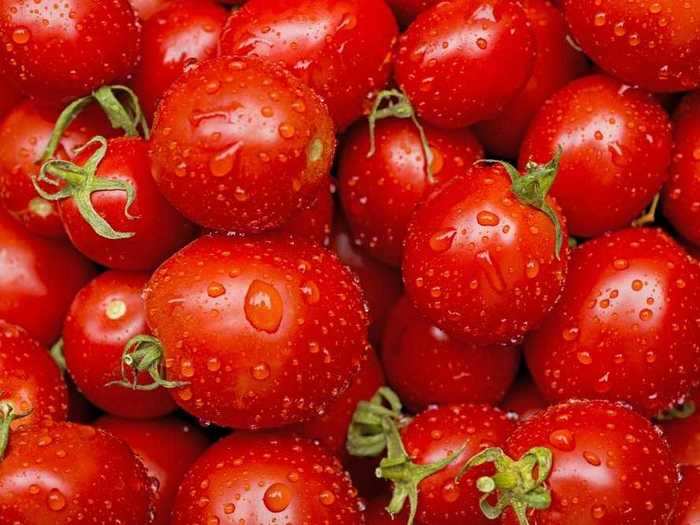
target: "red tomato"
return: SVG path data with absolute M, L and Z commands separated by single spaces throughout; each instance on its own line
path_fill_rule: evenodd
M 0 71 L 6 79 L 17 84 L 23 93 L 43 101 L 61 102 L 87 94 L 103 85 L 126 79 L 140 57 L 141 29 L 135 13 L 128 0 L 68 0 L 58 3 L 53 0 L 0 0 L 0 41 L 5 52 L 0 55 Z
M 148 19 L 143 26 L 143 59 L 134 74 L 132 85 L 146 114 L 151 119 L 155 111 L 157 103 L 176 78 L 182 73 L 185 66 L 192 63 L 215 55 L 219 37 L 228 13 L 225 9 L 213 0 L 173 0 Z
M 153 489 L 143 466 L 126 444 L 104 431 L 85 426 L 65 422 L 25 427 L 11 434 L 8 450 L 0 463 L 0 514 L 4 524 L 32 524 L 71 525 L 88 519 L 94 523 L 133 525 L 147 525 L 151 523 L 154 500 Z
M 0 318 L 20 326 L 28 331 L 30 335 L 45 345 L 52 344 L 59 337 L 64 317 L 76 292 L 94 276 L 94 267 L 85 259 L 68 245 L 58 241 L 49 240 L 31 235 L 25 229 L 4 213 L 0 213 L 0 305 Z
M 675 229 L 689 242 L 700 247 L 700 94 L 697 93 L 686 97 L 676 111 L 674 118 L 674 152 L 670 179 L 664 190 L 663 209 L 664 216 L 670 221 Z
M 574 48 L 567 40 L 567 29 L 561 11 L 548 0 L 523 0 L 523 7 L 527 16 L 531 23 L 536 45 L 536 57 L 531 75 L 525 86 L 504 109 L 501 115 L 494 119 L 482 122 L 475 127 L 475 131 L 489 152 L 497 156 L 512 159 L 517 158 L 521 143 L 531 121 L 546 100 L 556 91 L 588 69 L 588 65 L 585 55 Z
M 221 440 L 210 448 L 197 460 L 184 479 L 177 497 L 172 525 L 189 525 L 193 523 L 213 523 L 216 517 L 222 522 L 268 525 L 288 523 L 298 524 L 359 525 L 364 523 L 355 490 L 338 461 L 319 446 L 305 440 L 282 435 L 239 432 Z
M 395 67 L 396 80 L 409 97 L 421 118 L 438 127 L 459 128 L 496 116 L 524 86 L 533 70 L 535 42 L 526 15 L 518 4 L 509 0 L 456 0 L 451 2 L 441 2 L 420 14 L 401 37 Z
M 396 305 L 390 315 L 383 341 L 381 357 L 389 383 L 404 403 L 413 411 L 423 410 L 434 404 L 478 403 L 495 404 L 500 401 L 511 384 L 518 370 L 520 356 L 517 349 L 464 344 L 454 340 L 419 314 L 407 298 L 403 297 Z M 426 363 L 429 363 L 430 372 L 426 373 Z
M 221 39 L 220 54 L 254 57 L 282 63 L 314 90 L 326 103 L 337 129 L 342 130 L 363 114 L 364 106 L 374 92 L 386 85 L 390 73 L 392 48 L 398 35 L 397 24 L 390 10 L 382 0 L 248 0 L 242 7 L 231 14 Z
M 697 22 L 700 11 L 700 6 L 692 2 L 683 2 L 675 0 L 646 0 L 635 2 L 624 0 L 610 0 L 602 4 L 600 0 L 561 0 L 569 27 L 580 46 L 600 67 L 626 82 L 653 91 L 686 91 L 700 86 L 700 27 Z
M 300 238 L 312 239 L 322 245 L 328 247 L 330 243 L 330 239 L 332 228 L 335 205 L 334 206 L 333 194 L 335 190 L 333 182 L 329 181 L 329 188 L 323 187 L 322 186 L 313 204 L 307 208 L 299 212 L 280 228 L 281 231 L 294 235 Z
M 698 268 L 674 241 L 660 230 L 638 228 L 623 230 L 586 243 L 575 250 L 566 289 L 559 304 L 540 329 L 533 333 L 526 343 L 525 357 L 533 378 L 547 399 L 557 401 L 573 398 L 601 398 L 629 403 L 642 413 L 651 416 L 671 406 L 686 396 L 697 382 L 700 369 L 700 350 L 698 330 L 700 301 Z
M 535 117 L 522 145 L 520 153 L 520 167 L 524 167 L 529 161 L 543 162 L 549 159 L 559 146 L 563 148 L 560 170 L 551 192 L 561 206 L 572 235 L 588 237 L 597 236 L 609 230 L 622 228 L 628 225 L 642 213 L 666 180 L 671 157 L 672 136 L 670 120 L 661 105 L 649 93 L 630 88 L 611 78 L 600 75 L 592 75 L 573 82 L 550 98 Z
M 676 463 L 680 465 L 687 465 L 700 466 L 700 414 L 697 409 L 695 413 L 686 418 L 663 421 L 660 424 L 666 438 L 670 445 L 672 454 Z
M 367 123 L 359 123 L 346 134 L 342 151 L 339 158 L 339 189 L 345 213 L 356 243 L 364 247 L 369 254 L 393 266 L 400 266 L 403 243 L 409 221 L 416 206 L 434 183 L 449 179 L 464 172 L 467 166 L 483 156 L 483 149 L 471 132 L 467 130 L 443 130 L 425 125 L 425 132 L 433 158 L 429 176 L 426 170 L 426 159 L 418 130 L 412 121 L 393 118 L 376 122 L 376 151 L 370 157 L 370 140 Z
M 687 466 L 681 468 L 681 474 L 682 478 L 680 486 L 680 490 L 679 501 L 672 524 L 675 525 L 695 525 L 700 522 L 700 466 Z
M 4 116 L 9 111 L 21 102 L 21 96 L 11 84 L 7 83 L 2 83 L 0 86 L 0 117 Z
M 142 293 L 149 278 L 149 274 L 109 271 L 97 277 L 78 293 L 73 301 L 64 325 L 64 354 L 68 370 L 81 392 L 93 403 L 110 414 L 132 418 L 153 418 L 172 412 L 176 407 L 168 393 L 162 389 L 147 392 L 117 387 L 108 383 L 120 380 L 121 361 L 125 345 L 132 337 L 147 333 L 146 316 Z M 144 372 L 139 376 L 142 382 L 148 380 L 148 373 Z
M 501 409 L 508 412 L 517 414 L 521 421 L 528 419 L 538 412 L 548 407 L 548 404 L 532 380 L 529 376 L 524 376 L 515 382 L 499 405 Z
M 166 418 L 148 421 L 136 421 L 107 416 L 103 416 L 95 424 L 126 443 L 143 463 L 150 477 L 158 481 L 155 508 L 155 519 L 151 525 L 169 525 L 172 510 L 174 506 L 178 487 L 188 469 L 210 444 L 201 431 L 175 418 Z
M 440 185 L 417 209 L 410 224 L 404 252 L 403 275 L 407 293 L 422 314 L 450 336 L 474 344 L 516 344 L 528 331 L 537 327 L 556 303 L 564 287 L 567 264 L 567 237 L 565 225 L 557 229 L 551 217 L 564 221 L 555 210 L 556 204 L 544 194 L 556 173 L 556 161 L 549 165 L 537 167 L 522 177 L 514 174 L 512 181 L 503 165 L 474 165 L 464 176 L 457 176 Z M 546 213 L 528 204 L 525 193 L 536 189 L 541 192 L 537 198 Z M 517 188 L 526 181 L 530 189 Z
M 403 25 L 407 25 L 415 19 L 419 13 L 438 3 L 441 0 L 386 0 L 386 2 L 392 9 L 396 15 L 399 21 Z
M 299 210 L 309 206 L 325 183 L 335 148 L 332 123 L 322 102 L 297 79 L 281 69 L 265 63 L 247 59 L 221 58 L 208 60 L 187 72 L 177 80 L 162 101 L 155 121 L 151 143 L 155 179 L 166 198 L 189 218 L 205 227 L 250 233 L 278 227 L 287 221 Z
M 172 0 L 129 0 L 132 6 L 142 21 L 146 21 L 149 19 L 161 9 L 166 6 Z

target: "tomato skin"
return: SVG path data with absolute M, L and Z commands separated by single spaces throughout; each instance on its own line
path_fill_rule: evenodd
M 511 190 L 511 181 L 502 166 L 493 164 L 477 164 L 464 175 L 455 177 L 441 184 L 417 209 L 410 224 L 404 251 L 403 275 L 407 293 L 422 314 L 450 336 L 465 342 L 482 345 L 516 343 L 529 331 L 538 326 L 557 301 L 563 289 L 567 268 L 566 227 L 559 213 L 564 239 L 560 259 L 555 258 L 555 229 L 551 220 L 542 212 L 520 202 Z M 550 205 L 556 207 L 555 202 L 548 198 Z
M 426 173 L 425 156 L 418 131 L 411 120 L 391 119 L 379 121 L 376 125 L 376 151 L 372 157 L 367 156 L 371 148 L 368 127 L 365 122 L 358 123 L 346 134 L 339 160 L 339 184 L 340 194 L 346 217 L 357 244 L 363 246 L 369 254 L 390 265 L 398 267 L 401 263 L 402 247 L 409 221 L 416 206 L 429 191 L 432 185 Z M 483 149 L 470 130 L 443 130 L 430 126 L 423 126 L 434 157 L 432 171 L 435 182 L 446 180 L 463 173 L 468 166 L 483 156 Z
M 664 436 L 670 444 L 672 454 L 675 462 L 680 465 L 687 465 L 700 466 L 700 414 L 696 411 L 693 415 L 682 419 L 675 419 L 661 422 L 660 426 L 664 432 Z
M 650 91 L 663 92 L 687 91 L 700 86 L 700 31 L 697 24 L 698 8 L 695 4 L 668 0 L 633 2 L 625 0 L 612 0 L 601 6 L 599 0 L 562 0 L 562 4 L 567 22 L 574 38 L 583 49 L 600 67 L 629 84 L 639 86 Z
M 20 103 L 22 98 L 20 94 L 13 86 L 8 83 L 2 83 L 0 86 L 0 117 L 2 117 L 8 112 Z
M 161 9 L 169 4 L 172 0 L 129 0 L 132 6 L 141 20 L 146 21 L 148 20 Z
M 168 525 L 179 485 L 187 471 L 194 462 L 209 446 L 209 441 L 200 430 L 175 418 L 165 418 L 147 421 L 137 421 L 108 416 L 103 416 L 94 424 L 126 443 L 143 463 L 150 477 L 158 480 L 155 508 L 155 519 L 151 525 Z
M 260 525 L 275 525 L 279 523 L 304 523 L 344 525 L 360 525 L 364 523 L 355 490 L 337 459 L 312 442 L 282 434 L 260 434 L 241 432 L 224 438 L 211 447 L 194 463 L 180 487 L 171 525 L 189 525 L 193 523 L 204 523 L 213 516 L 234 523 L 254 523 Z
M 178 78 L 162 100 L 156 116 L 151 141 L 154 178 L 165 197 L 187 217 L 204 227 L 250 233 L 276 228 L 290 219 L 295 213 L 311 204 L 325 182 L 332 161 L 335 145 L 332 122 L 323 104 L 313 92 L 289 73 L 273 65 L 249 59 L 220 58 L 204 61 Z M 268 97 L 271 92 L 276 93 L 277 101 Z M 261 84 L 269 88 L 260 90 Z
M 680 488 L 679 502 L 675 512 L 675 516 L 672 525 L 692 525 L 700 522 L 700 466 L 685 466 L 681 468 L 681 474 L 682 478 Z
M 22 93 L 45 102 L 61 103 L 87 94 L 103 85 L 125 80 L 140 57 L 141 29 L 135 13 L 128 0 L 69 0 L 59 3 L 49 0 L 36 0 L 30 3 L 20 0 L 1 0 L 0 8 L 0 41 L 5 51 L 0 57 L 0 73 L 19 87 Z
M 504 399 L 499 403 L 499 407 L 506 412 L 517 414 L 521 422 L 531 417 L 538 412 L 548 407 L 549 405 L 537 388 L 537 387 L 529 376 L 524 376 L 515 382 L 507 393 Z
M 336 0 L 249 0 L 239 9 L 234 11 L 227 22 L 220 43 L 220 54 L 259 58 L 283 64 L 317 93 L 326 103 L 337 129 L 341 131 L 361 116 L 372 93 L 386 85 L 390 75 L 392 47 L 398 35 L 398 27 L 390 10 L 383 1 L 359 0 L 340 2 Z
M 574 81 L 551 97 L 534 118 L 521 147 L 519 163 L 522 168 L 529 161 L 546 162 L 561 144 L 563 151 L 559 173 L 551 192 L 562 208 L 572 236 L 595 237 L 607 231 L 626 227 L 641 214 L 668 177 L 668 169 L 671 159 L 672 137 L 670 119 L 660 104 L 648 93 L 625 86 L 616 80 L 602 75 L 592 75 Z
M 311 239 L 320 244 L 327 247 L 329 246 L 335 208 L 333 196 L 335 189 L 334 182 L 328 180 L 328 187 L 322 186 L 315 200 L 309 207 L 299 212 L 280 228 L 281 231 L 291 234 L 300 238 Z
M 698 268 L 673 240 L 660 230 L 640 229 L 623 230 L 585 243 L 574 251 L 566 290 L 557 308 L 526 341 L 525 355 L 528 366 L 541 392 L 552 402 L 573 398 L 601 398 L 629 403 L 643 414 L 651 416 L 672 405 L 688 394 L 697 382 L 700 354 L 698 342 Z
M 441 2 L 420 14 L 400 38 L 395 67 L 395 76 L 398 83 L 407 94 L 422 119 L 438 127 L 461 128 L 497 115 L 526 83 L 532 71 L 535 43 L 526 15 L 517 3 L 506 0 L 457 0 L 450 2 Z
M 348 387 L 366 352 L 367 320 L 360 289 L 349 271 L 328 251 L 313 242 L 272 234 L 248 239 L 239 237 L 205 236 L 193 242 L 164 263 L 154 274 L 145 290 L 147 322 L 164 347 L 168 379 L 191 384 L 170 391 L 178 405 L 202 420 L 233 428 L 269 428 L 302 421 L 315 415 Z
M 64 354 L 69 372 L 80 390 L 92 403 L 110 414 L 130 418 L 151 418 L 164 415 L 175 410 L 176 406 L 169 394 L 163 389 L 145 392 L 106 384 L 123 379 L 120 372 L 124 346 L 134 336 L 148 333 L 144 303 L 141 294 L 149 278 L 149 274 L 112 271 L 108 271 L 95 278 L 75 296 L 65 321 L 63 330 Z M 140 382 L 146 382 L 148 374 L 143 372 L 140 376 Z
M 454 340 L 420 315 L 405 296 L 393 307 L 384 336 L 381 357 L 390 384 L 405 405 L 413 411 L 425 410 L 428 406 L 461 403 L 476 403 L 495 404 L 502 399 L 517 373 L 520 357 L 518 349 L 510 347 L 467 345 Z M 430 372 L 426 374 L 426 366 L 429 362 Z
M 481 122 L 475 126 L 474 131 L 490 153 L 500 158 L 517 159 L 520 146 L 530 123 L 544 102 L 554 93 L 570 81 L 584 73 L 589 68 L 585 55 L 572 47 L 567 40 L 567 28 L 561 11 L 548 0 L 524 0 L 521 5 L 530 21 L 536 44 L 535 60 L 531 75 L 525 86 L 505 107 L 501 114 L 494 119 Z

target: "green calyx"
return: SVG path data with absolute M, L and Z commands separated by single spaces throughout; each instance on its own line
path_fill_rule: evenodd
M 121 361 L 121 380 L 109 382 L 106 386 L 115 385 L 141 391 L 151 391 L 161 387 L 169 389 L 184 387 L 190 383 L 177 381 L 169 381 L 164 379 L 165 371 L 163 351 L 160 341 L 155 337 L 144 335 L 138 335 L 129 340 L 125 346 Z M 138 376 L 146 371 L 152 379 L 152 383 L 143 385 L 138 383 Z
M 64 356 L 63 349 L 64 346 L 63 339 L 59 339 L 50 349 L 49 354 L 56 364 L 60 370 L 61 374 L 64 374 L 67 369 L 66 361 Z
M 480 500 L 480 508 L 488 519 L 498 519 L 507 507 L 511 507 L 520 525 L 530 525 L 527 516 L 528 509 L 547 509 L 551 504 L 551 494 L 545 483 L 549 476 L 552 466 L 552 451 L 544 447 L 534 447 L 516 461 L 507 456 L 501 448 L 489 448 L 472 457 L 465 465 L 456 479 L 457 483 L 469 468 L 488 463 L 493 463 L 496 469 L 496 474 L 479 478 L 476 484 L 478 490 L 484 494 Z M 489 500 L 494 493 L 498 497 L 494 506 Z
M 14 406 L 8 401 L 0 401 L 0 461 L 4 456 L 9 442 L 10 428 L 13 421 L 27 417 L 31 414 L 31 410 L 22 414 L 17 414 L 14 410 Z
M 695 401 L 689 400 L 682 403 L 680 403 L 668 409 L 662 411 L 654 418 L 660 421 L 666 421 L 678 419 L 686 419 L 696 413 L 696 406 Z
M 390 389 L 386 387 L 380 387 L 370 401 L 359 401 L 348 430 L 346 445 L 347 450 L 351 455 L 361 457 L 377 457 L 384 452 L 387 446 L 387 437 L 382 423 L 386 418 L 400 424 L 402 420 L 402 404 L 397 395 Z

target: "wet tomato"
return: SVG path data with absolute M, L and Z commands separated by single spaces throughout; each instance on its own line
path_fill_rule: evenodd
M 4 116 L 9 111 L 20 103 L 21 99 L 21 96 L 13 86 L 8 83 L 2 83 L 0 86 L 0 118 Z
M 329 187 L 322 186 L 315 200 L 308 208 L 300 211 L 279 229 L 300 238 L 311 239 L 320 244 L 327 247 L 330 245 L 333 220 L 335 208 L 333 196 L 335 189 L 335 183 L 329 180 Z
M 681 475 L 680 494 L 678 500 L 678 505 L 674 514 L 673 525 L 693 525 L 700 522 L 700 466 L 685 466 L 681 468 Z
M 517 414 L 521 421 L 527 419 L 539 411 L 548 407 L 548 404 L 530 377 L 526 375 L 515 382 L 499 405 L 505 411 L 512 413 Z
M 677 464 L 682 465 L 689 465 L 700 466 L 700 413 L 698 413 L 696 407 L 696 412 L 688 417 L 663 421 L 659 424 L 663 430 L 665 437 L 670 445 L 672 454 Z

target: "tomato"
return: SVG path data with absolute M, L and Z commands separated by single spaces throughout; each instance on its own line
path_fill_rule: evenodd
M 390 73 L 392 48 L 398 35 L 397 24 L 390 10 L 383 1 L 369 0 L 249 0 L 239 9 L 234 11 L 227 22 L 221 39 L 220 50 L 222 54 L 253 57 L 281 63 L 307 84 L 325 101 L 338 130 L 344 129 L 363 114 L 364 106 L 374 91 L 380 89 L 387 83 Z
M 395 76 L 398 83 L 407 94 L 421 119 L 438 127 L 461 128 L 497 115 L 525 85 L 531 73 L 535 55 L 535 42 L 526 16 L 519 4 L 508 0 L 456 0 L 451 2 L 441 2 L 420 14 L 401 37 L 395 64 Z
M 499 405 L 506 412 L 517 414 L 520 420 L 526 420 L 541 410 L 547 408 L 548 404 L 529 376 L 524 376 L 515 382 Z
M 681 468 L 681 474 L 682 478 L 680 486 L 680 490 L 679 501 L 672 524 L 675 525 L 692 525 L 700 522 L 700 467 L 696 466 L 686 466 Z
M 530 330 L 537 327 L 555 304 L 563 289 L 567 267 L 566 228 L 554 202 L 545 195 L 556 173 L 556 160 L 545 166 L 532 166 L 530 171 L 522 177 L 500 164 L 478 164 L 469 169 L 465 175 L 454 177 L 438 186 L 416 211 L 410 224 L 404 252 L 403 275 L 407 293 L 421 314 L 450 336 L 468 343 L 483 345 L 517 343 Z M 529 204 L 537 201 L 539 209 Z
M 408 509 L 404 509 L 399 515 L 395 517 L 390 514 L 386 509 L 388 502 L 385 498 L 379 498 L 371 499 L 367 504 L 365 515 L 366 525 L 390 525 L 403 524 L 407 523 L 408 515 Z
M 61 242 L 33 236 L 7 215 L 0 213 L 0 305 L 0 319 L 21 326 L 34 338 L 46 345 L 52 344 L 59 337 L 64 317 L 74 296 L 80 288 L 94 276 L 94 267 L 71 247 Z
M 671 176 L 664 190 L 663 207 L 664 216 L 671 222 L 676 231 L 691 243 L 700 247 L 700 103 L 700 93 L 686 96 L 674 114 L 674 154 L 671 169 Z
M 392 310 L 384 336 L 381 356 L 389 383 L 406 405 L 414 411 L 424 410 L 430 405 L 437 405 L 461 403 L 478 403 L 495 404 L 501 400 L 517 373 L 520 357 L 517 349 L 464 344 L 454 340 L 419 314 L 407 298 L 403 297 Z M 426 363 L 431 371 L 426 373 Z
M 526 342 L 525 357 L 533 378 L 547 399 L 557 401 L 573 398 L 601 398 L 628 402 L 645 415 L 651 416 L 683 399 L 697 383 L 700 367 L 698 277 L 698 268 L 675 242 L 659 229 L 627 229 L 587 242 L 575 250 L 566 289 L 558 307 L 540 328 Z
M 63 336 L 64 346 L 63 350 L 68 370 L 81 392 L 94 404 L 108 413 L 128 418 L 153 418 L 172 412 L 176 407 L 166 390 L 144 391 L 120 388 L 109 383 L 120 380 L 121 361 L 125 345 L 132 337 L 147 333 L 146 314 L 141 294 L 149 278 L 149 274 L 109 271 L 95 278 L 75 296 L 64 324 Z M 144 371 L 139 377 L 144 382 L 149 376 Z
M 512 159 L 517 159 L 520 146 L 531 121 L 546 100 L 555 92 L 588 69 L 587 58 L 567 41 L 567 29 L 561 11 L 548 0 L 525 0 L 522 5 L 530 22 L 535 39 L 536 47 L 535 60 L 531 75 L 525 86 L 506 106 L 500 115 L 494 119 L 479 123 L 475 128 L 475 132 L 490 153 L 497 156 Z
M 322 102 L 296 78 L 277 67 L 250 59 L 220 58 L 203 62 L 180 77 L 162 100 L 155 120 L 151 143 L 151 152 L 156 182 L 166 198 L 187 217 L 205 227 L 250 233 L 278 227 L 288 220 L 299 210 L 309 206 L 325 183 L 335 148 L 332 123 Z
M 307 208 L 300 211 L 281 227 L 281 231 L 291 234 L 300 238 L 311 239 L 326 247 L 330 245 L 330 239 L 332 228 L 335 205 L 334 206 L 333 194 L 335 190 L 334 183 L 329 180 L 329 188 L 321 187 L 314 202 Z
M 140 27 L 135 13 L 128 0 L 66 0 L 58 4 L 53 0 L 1 0 L 0 5 L 0 41 L 5 52 L 0 55 L 0 71 L 6 79 L 16 84 L 24 94 L 39 99 L 58 103 L 84 95 L 101 86 L 126 79 L 140 56 Z
M 29 426 L 12 433 L 5 456 L 0 463 L 0 514 L 4 523 L 67 525 L 81 522 L 87 518 L 95 523 L 119 523 L 125 525 L 146 525 L 151 524 L 153 500 L 152 487 L 142 464 L 122 441 L 101 430 L 71 423 L 49 423 L 38 426 Z
M 143 25 L 143 58 L 135 72 L 132 85 L 146 114 L 152 119 L 158 101 L 173 82 L 182 72 L 185 66 L 195 61 L 205 59 L 215 55 L 219 37 L 228 13 L 224 8 L 212 0 L 174 0 L 164 6 L 149 18 Z
M 611 78 L 600 75 L 592 75 L 574 81 L 551 97 L 534 118 L 522 145 L 520 153 L 520 168 L 532 160 L 539 162 L 547 161 L 559 146 L 564 149 L 559 174 L 551 192 L 561 206 L 572 236 L 596 237 L 606 231 L 625 227 L 641 214 L 666 180 L 671 157 L 672 137 L 670 120 L 661 105 L 649 93 L 630 88 Z
M 3 117 L 6 113 L 19 104 L 21 100 L 21 96 L 11 84 L 7 83 L 2 83 L 0 86 L 0 117 Z
M 401 23 L 403 25 L 407 25 L 414 20 L 419 13 L 438 3 L 441 0 L 386 0 L 386 2 L 392 9 Z
M 695 413 L 685 418 L 662 421 L 660 425 L 663 430 L 664 436 L 670 444 L 672 454 L 676 463 L 680 465 L 692 465 L 700 466 L 700 414 L 696 409 Z
M 195 523 L 213 523 L 215 517 L 222 522 L 268 525 L 287 523 L 311 523 L 321 525 L 359 525 L 364 523 L 354 488 L 338 461 L 319 446 L 309 441 L 280 434 L 259 434 L 240 432 L 220 440 L 201 456 L 186 475 L 178 493 L 171 525 L 188 525 Z
M 186 472 L 199 456 L 205 451 L 210 443 L 200 430 L 175 418 L 168 418 L 146 421 L 134 421 L 105 415 L 94 424 L 125 442 L 143 463 L 150 477 L 158 481 L 155 508 L 155 519 L 151 525 L 168 525 L 179 485 Z
M 345 213 L 356 243 L 364 247 L 369 254 L 393 266 L 400 266 L 403 242 L 408 224 L 416 205 L 435 183 L 449 179 L 464 172 L 467 166 L 483 156 L 483 149 L 471 132 L 467 130 L 443 130 L 430 126 L 424 128 L 432 156 L 430 174 L 426 170 L 426 160 L 418 129 L 411 121 L 392 118 L 376 122 L 376 151 L 370 156 L 370 138 L 367 123 L 359 123 L 347 133 L 339 159 L 338 169 L 340 194 Z
M 171 0 L 129 0 L 132 6 L 142 21 L 146 21 L 148 20 L 161 9 L 168 5 Z
M 626 82 L 649 90 L 662 92 L 690 90 L 700 86 L 700 28 L 696 22 L 700 12 L 696 3 L 665 0 L 630 2 L 626 0 L 608 0 L 604 5 L 598 0 L 561 0 L 571 32 L 580 46 L 600 67 Z

